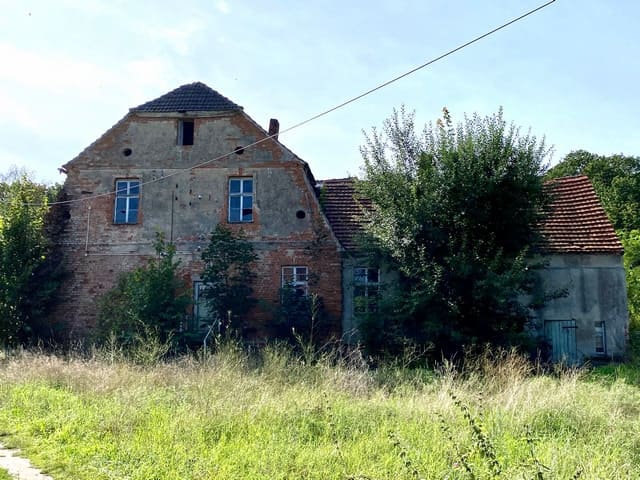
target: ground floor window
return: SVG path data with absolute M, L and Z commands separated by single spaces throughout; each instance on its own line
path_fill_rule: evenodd
M 354 288 L 354 313 L 373 313 L 378 311 L 378 303 L 380 280 L 379 269 L 366 267 L 356 267 L 354 270 L 354 276 L 353 280 Z
M 301 295 L 306 296 L 308 292 L 308 268 L 305 266 L 284 266 L 282 269 L 282 275 L 281 286 L 284 288 L 288 286 L 298 291 Z
M 606 337 L 605 322 L 595 322 L 594 328 L 595 340 L 595 350 L 597 354 L 606 354 Z
M 192 330 L 205 330 L 209 328 L 214 319 L 212 313 L 204 296 L 204 292 L 206 288 L 206 283 L 199 281 L 193 281 L 193 317 Z

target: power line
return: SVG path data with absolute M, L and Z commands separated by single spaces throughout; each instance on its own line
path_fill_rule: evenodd
M 316 120 L 361 99 L 445 58 L 493 34 L 551 5 L 557 0 L 551 0 L 495 28 L 460 45 L 412 69 L 366 91 L 335 106 L 321 112 L 277 133 L 268 136 L 245 146 L 245 149 L 253 147 L 273 138 L 291 131 Z M 214 158 L 186 168 L 180 169 L 172 173 L 144 182 L 140 182 L 140 187 L 161 181 L 204 166 L 232 155 L 236 152 L 232 151 L 218 156 Z M 68 204 L 91 200 L 97 198 L 113 195 L 116 190 L 104 193 L 76 199 L 56 202 L 49 204 L 51 206 L 55 205 Z

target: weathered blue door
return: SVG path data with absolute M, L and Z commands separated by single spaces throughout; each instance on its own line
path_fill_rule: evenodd
M 577 328 L 575 320 L 554 320 L 552 321 L 545 321 L 545 336 L 551 347 L 551 360 L 554 362 L 565 362 L 571 364 L 578 362 L 576 338 L 576 330 Z

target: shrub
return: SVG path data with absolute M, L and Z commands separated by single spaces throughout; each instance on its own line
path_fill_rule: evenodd
M 120 276 L 115 287 L 100 299 L 97 332 L 97 340 L 102 343 L 111 337 L 125 346 L 132 346 L 138 339 L 146 337 L 151 330 L 156 333 L 160 342 L 170 342 L 175 346 L 182 343 L 182 332 L 186 316 L 186 310 L 191 301 L 190 293 L 178 275 L 179 260 L 175 260 L 175 246 L 165 242 L 162 234 L 158 233 L 154 245 L 156 256 L 150 259 L 147 265 L 125 273 Z

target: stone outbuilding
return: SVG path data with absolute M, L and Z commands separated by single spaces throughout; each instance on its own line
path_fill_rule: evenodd
M 531 261 L 544 266 L 540 271 L 541 295 L 547 296 L 544 308 L 533 311 L 533 333 L 547 345 L 549 358 L 554 361 L 579 362 L 589 359 L 603 359 L 623 356 L 625 349 L 628 324 L 627 296 L 622 246 L 587 176 L 574 176 L 550 181 L 546 185 L 551 197 L 545 221 L 537 227 L 541 238 L 540 244 L 534 246 L 537 253 Z M 343 262 L 343 302 L 342 323 L 345 342 L 357 341 L 357 311 L 372 306 L 366 299 L 373 296 L 382 285 L 391 285 L 394 280 L 394 272 L 369 265 L 359 249 L 358 238 L 363 232 L 363 221 L 366 210 L 372 208 L 371 202 L 358 196 L 354 187 L 355 178 L 324 180 L 321 185 L 321 196 L 326 215 L 345 252 Z
M 549 346 L 551 359 L 555 361 L 565 360 L 572 363 L 590 359 L 621 357 L 625 351 L 628 329 L 628 314 L 626 280 L 623 262 L 623 248 L 587 176 L 572 176 L 549 181 L 546 185 L 552 197 L 546 219 L 539 227 L 543 242 L 538 246 L 545 266 L 540 274 L 545 292 L 561 294 L 547 300 L 544 307 L 536 312 L 539 322 L 540 331 Z

